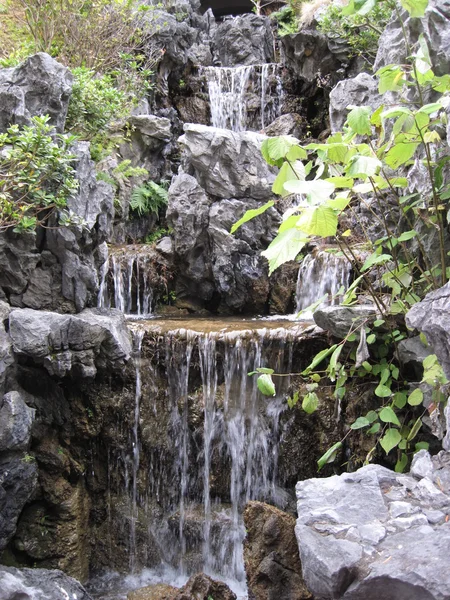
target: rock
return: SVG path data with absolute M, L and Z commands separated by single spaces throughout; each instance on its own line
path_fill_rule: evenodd
M 175 598 L 179 591 L 178 589 L 172 586 L 164 584 L 156 584 L 158 585 L 153 585 L 142 588 L 129 593 L 127 596 L 127 600 L 172 600 Z
M 410 48 L 417 43 L 419 36 L 423 34 L 429 50 L 433 71 L 438 75 L 446 75 L 450 69 L 450 0 L 430 0 L 424 17 L 420 19 L 410 17 L 406 10 L 400 9 L 400 15 L 401 23 L 395 14 L 385 29 L 379 40 L 378 52 L 374 66 L 374 71 L 389 64 L 404 64 L 408 53 L 406 47 L 402 26 L 404 27 L 408 35 Z
M 158 242 L 156 246 L 156 250 L 162 254 L 167 257 L 172 257 L 173 255 L 174 250 L 173 246 L 173 242 L 171 238 L 167 236 L 165 236 Z
M 347 107 L 351 105 L 363 106 L 369 106 L 374 110 L 383 104 L 384 97 L 378 93 L 378 84 L 376 79 L 366 73 L 360 73 L 356 78 L 340 81 L 333 89 L 330 94 L 330 106 L 329 110 L 330 116 L 330 121 L 332 132 L 341 131 L 348 115 Z
M 377 317 L 377 312 L 376 307 L 369 305 L 351 307 L 343 306 L 331 306 L 317 309 L 314 313 L 313 317 L 316 324 L 323 329 L 335 336 L 342 339 L 348 334 L 350 330 L 367 321 L 374 321 Z
M 184 160 L 185 170 L 191 174 L 195 174 L 197 180 L 207 193 L 222 199 L 235 198 L 250 198 L 260 200 L 268 199 L 272 196 L 271 187 L 275 178 L 274 172 L 262 158 L 260 149 L 265 136 L 252 132 L 236 133 L 232 131 L 199 125 L 185 125 L 184 129 L 185 133 L 179 140 L 184 150 Z
M 189 51 L 193 44 L 198 40 L 199 32 L 189 25 L 188 21 L 177 21 L 176 16 L 156 8 L 143 14 L 143 33 L 148 35 L 149 44 L 148 53 L 149 57 L 154 56 L 156 49 L 164 49 L 162 62 L 159 68 L 160 73 L 168 75 L 174 66 L 182 66 L 186 64 L 188 60 Z
M 171 132 L 171 124 L 169 119 L 152 115 L 136 115 L 129 118 L 129 124 L 140 131 L 141 135 L 145 138 L 152 138 L 163 141 L 170 141 L 172 135 Z
M 31 431 L 31 427 L 34 417 L 35 410 L 28 407 L 20 393 L 16 391 L 11 391 L 4 395 L 0 405 L 0 452 L 26 450 L 29 444 Z
M 445 512 L 444 506 L 450 508 L 450 469 L 450 455 L 443 452 L 432 459 L 426 451 L 421 451 L 413 464 L 411 475 L 400 475 L 378 465 L 365 466 L 354 473 L 322 479 L 312 479 L 297 483 L 298 515 L 296 531 L 305 582 L 314 597 L 350 600 L 375 600 L 383 597 L 410 598 L 417 600 L 445 600 L 450 592 L 450 579 L 444 566 L 445 557 L 450 549 L 450 527 L 439 514 Z
M 22 64 L 14 68 L 0 70 L 0 132 L 6 131 L 7 127 L 12 124 L 29 125 L 33 116 L 49 115 L 51 123 L 59 133 L 63 133 L 72 86 L 73 77 L 69 69 L 62 65 L 45 53 L 40 52 L 25 60 Z
M 273 137 L 287 135 L 292 135 L 298 138 L 301 136 L 304 126 L 304 120 L 299 114 L 293 113 L 289 113 L 280 116 L 264 129 L 265 136 Z
M 197 600 L 209 600 L 209 598 L 213 598 L 215 600 L 237 600 L 235 595 L 228 587 L 225 583 L 217 581 L 202 573 L 199 573 L 191 577 L 174 598 L 174 600 L 191 600 L 195 598 Z
M 341 66 L 341 61 L 330 50 L 327 37 L 323 34 L 313 29 L 307 29 L 294 34 L 286 35 L 281 38 L 282 58 L 283 63 L 299 78 L 307 82 L 313 83 L 317 82 L 318 77 L 326 77 L 336 72 Z
M 446 425 L 446 434 L 444 438 L 442 443 L 444 450 L 449 451 L 450 451 L 450 402 L 447 401 L 447 404 L 444 410 L 444 413 Z
M 408 326 L 417 329 L 425 334 L 433 352 L 437 355 L 438 359 L 444 370 L 447 377 L 450 377 L 450 283 L 448 283 L 441 288 L 426 295 L 423 300 L 412 307 L 406 316 L 406 322 Z
M 270 21 L 267 17 L 251 14 L 247 14 L 231 19 L 225 19 L 217 28 L 213 41 L 215 50 L 214 55 L 215 61 L 219 61 L 222 67 L 232 67 L 242 65 L 256 65 L 274 62 L 274 44 Z
M 244 521 L 246 529 L 246 536 L 244 544 L 244 558 L 249 596 L 253 600 L 271 600 L 275 598 L 286 600 L 299 600 L 312 598 L 303 581 L 301 574 L 301 565 L 294 531 L 295 525 L 295 518 L 270 505 L 252 501 L 247 504 L 244 513 Z
M 79 582 L 58 570 L 36 569 L 25 568 L 19 569 L 12 567 L 0 566 L 0 586 L 2 590 L 2 600 L 92 600 L 91 596 L 88 594 Z
M 12 311 L 10 317 L 10 333 L 15 352 L 31 359 L 37 364 L 42 364 L 50 374 L 59 377 L 70 375 L 74 377 L 94 377 L 98 368 L 120 368 L 130 358 L 131 352 L 130 336 L 123 314 L 117 310 L 87 309 L 78 315 L 64 315 L 48 312 L 24 309 Z
M 5 387 L 8 374 L 12 369 L 14 364 L 14 357 L 12 347 L 11 340 L 8 334 L 5 330 L 3 319 L 0 322 L 0 396 L 6 391 Z M 2 316 L 10 314 L 3 310 L 2 310 L 4 306 L 8 306 L 6 303 L 0 302 L 0 312 Z
M 397 344 L 397 358 L 402 366 L 409 368 L 414 372 L 415 380 L 420 381 L 423 376 L 423 360 L 428 356 L 432 354 L 431 350 L 423 344 L 419 336 L 415 336 L 415 337 L 402 340 Z
M 18 519 L 25 505 L 31 497 L 37 485 L 37 466 L 34 458 L 26 454 L 20 453 L 2 453 L 0 456 L 0 553 L 4 549 L 15 533 Z

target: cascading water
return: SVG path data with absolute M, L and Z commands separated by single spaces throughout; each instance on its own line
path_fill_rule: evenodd
M 145 247 L 130 246 L 113 249 L 110 253 L 107 260 L 102 266 L 100 276 L 100 284 L 97 304 L 99 308 L 117 308 L 127 315 L 135 315 L 141 317 L 147 317 L 152 314 L 154 298 L 154 279 L 153 275 L 154 267 L 151 252 L 146 251 Z
M 265 64 L 264 65 L 231 67 L 206 67 L 202 69 L 206 79 L 210 102 L 211 118 L 211 123 L 214 127 L 230 129 L 237 132 L 247 130 L 258 130 L 263 128 L 279 116 L 283 98 L 281 80 L 279 73 L 279 64 Z M 250 106 L 257 104 L 251 108 L 258 113 L 258 118 L 250 123 Z M 253 102 L 248 102 L 251 97 L 255 98 Z
M 351 265 L 347 258 L 343 255 L 331 252 L 319 251 L 307 255 L 302 262 L 299 270 L 296 291 L 296 313 L 300 312 L 325 296 L 328 297 L 323 301 L 323 305 L 338 304 L 341 299 L 336 295 L 342 286 L 346 290 L 350 284 Z

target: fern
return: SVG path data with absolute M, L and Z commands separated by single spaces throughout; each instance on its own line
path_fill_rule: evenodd
M 151 213 L 158 214 L 160 209 L 168 205 L 168 191 L 163 186 L 159 185 L 152 181 L 149 181 L 142 185 L 135 188 L 132 193 L 130 203 L 130 208 L 140 216 Z

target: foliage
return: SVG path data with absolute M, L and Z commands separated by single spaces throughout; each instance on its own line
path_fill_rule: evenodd
M 355 321 L 346 338 L 319 353 L 301 375 L 309 388 L 302 401 L 304 411 L 311 412 L 319 406 L 315 388 L 320 381 L 333 383 L 335 401 L 339 408 L 349 387 L 371 389 L 379 405 L 352 424 L 347 434 L 361 430 L 375 437 L 375 443 L 366 460 L 370 462 L 379 446 L 388 454 L 396 448 L 398 472 L 406 469 L 410 453 L 425 446 L 417 440 L 425 412 L 432 413 L 446 397 L 441 390 L 448 383 L 434 355 L 424 360 L 424 377 L 422 381 L 433 392 L 433 402 L 426 408 L 422 407 L 423 390 L 407 383 L 396 357 L 397 343 L 409 335 L 401 316 L 428 291 L 445 283 L 450 275 L 445 246 L 445 231 L 449 215 L 450 186 L 444 172 L 448 165 L 447 150 L 440 134 L 447 122 L 446 109 L 450 104 L 450 75 L 436 76 L 433 71 L 429 53 L 424 37 L 420 36 L 416 47 L 407 49 L 411 61 L 406 65 L 387 65 L 377 72 L 380 94 L 397 92 L 397 104 L 390 102 L 374 111 L 368 106 L 351 106 L 343 133 L 332 134 L 324 143 L 312 143 L 302 147 L 295 138 L 284 136 L 265 140 L 261 152 L 269 164 L 280 168 L 272 190 L 282 196 L 297 195 L 298 203 L 285 212 L 278 234 L 265 252 L 271 272 L 287 260 L 292 260 L 308 241 L 332 237 L 355 268 L 357 278 L 344 296 L 344 305 L 357 302 L 358 291 L 371 294 L 374 305 L 374 316 Z M 374 243 L 368 236 L 354 209 L 362 205 L 385 233 Z M 428 192 L 407 194 L 407 171 L 414 164 L 421 165 L 426 173 L 421 183 Z M 365 238 L 364 249 L 370 253 L 361 261 L 351 243 L 352 232 L 339 224 L 349 222 L 350 215 Z M 440 263 L 432 265 L 425 249 L 424 236 L 438 232 Z M 351 0 L 346 10 L 367 12 L 377 4 L 376 0 Z M 413 15 L 422 16 L 427 3 L 422 0 L 417 3 L 401 0 L 401 4 Z M 334 460 L 344 440 L 340 441 L 319 460 L 319 468 Z M 301 398 L 297 392 L 288 402 L 293 407 Z M 414 100 L 407 103 L 403 92 L 407 90 Z M 425 102 L 431 93 L 434 102 Z M 265 373 L 265 382 L 274 375 Z
M 125 182 L 130 180 L 133 177 L 148 176 L 148 172 L 145 168 L 139 167 L 132 167 L 131 160 L 127 159 L 122 161 L 108 173 L 104 171 L 99 171 L 97 174 L 97 180 L 105 181 L 117 189 Z
M 325 34 L 330 38 L 344 41 L 349 46 L 349 56 L 356 56 L 361 55 L 372 63 L 376 56 L 378 41 L 380 36 L 392 14 L 392 6 L 391 2 L 376 2 L 369 12 L 363 14 L 356 12 L 347 15 L 343 7 L 335 4 L 330 4 L 326 11 L 321 15 L 318 25 L 318 30 Z
M 166 228 L 160 227 L 150 234 L 146 236 L 144 243 L 147 244 L 154 244 L 160 240 L 162 238 L 169 235 L 173 232 L 173 228 Z
M 280 10 L 273 13 L 270 16 L 276 23 L 278 27 L 278 35 L 283 36 L 295 33 L 298 31 L 298 21 L 297 16 L 291 4 L 283 7 Z
M 140 216 L 151 213 L 159 214 L 159 210 L 167 206 L 168 198 L 168 192 L 166 188 L 152 181 L 149 181 L 133 190 L 130 203 L 130 208 Z
M 68 151 L 75 138 L 55 134 L 47 116 L 32 118 L 32 125 L 21 128 L 17 125 L 10 126 L 6 133 L 0 135 L 0 232 L 13 227 L 15 232 L 34 231 L 38 225 L 42 225 L 56 211 L 64 207 L 70 195 L 76 192 L 78 184 L 73 166 L 74 156 Z M 63 219 L 65 224 L 69 224 L 71 220 L 70 215 L 65 211 Z

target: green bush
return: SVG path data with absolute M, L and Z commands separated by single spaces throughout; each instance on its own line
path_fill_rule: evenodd
M 0 135 L 0 232 L 13 227 L 15 232 L 34 231 L 37 226 L 43 224 L 55 210 L 65 207 L 68 197 L 76 191 L 78 186 L 73 166 L 74 156 L 68 151 L 75 138 L 55 134 L 47 116 L 32 118 L 32 125 L 21 128 L 17 125 L 11 126 L 6 133 Z
M 134 189 L 131 197 L 130 206 L 131 210 L 135 212 L 140 216 L 150 213 L 158 214 L 160 209 L 168 205 L 168 192 L 166 188 L 151 181 L 150 181 Z

